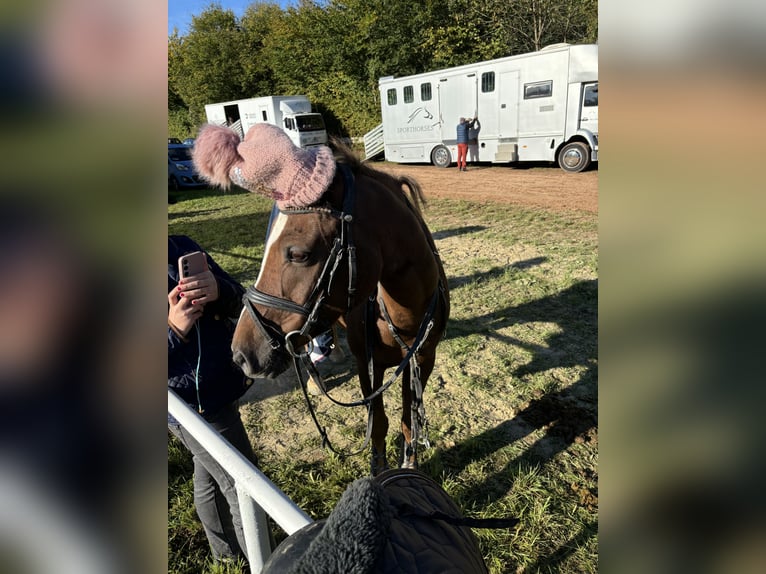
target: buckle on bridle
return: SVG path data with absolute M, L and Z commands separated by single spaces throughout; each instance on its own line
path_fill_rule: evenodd
M 295 358 L 300 358 L 309 354 L 313 349 L 313 340 L 302 332 L 303 331 L 295 330 L 285 334 L 285 348 L 290 355 Z M 298 348 L 306 347 L 304 351 L 297 351 L 293 339 L 296 337 L 303 337 L 307 341 L 298 345 Z

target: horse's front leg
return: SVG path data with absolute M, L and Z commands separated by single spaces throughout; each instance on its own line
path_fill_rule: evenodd
M 412 374 L 409 366 L 404 371 L 402 379 L 402 408 L 401 429 L 403 437 L 400 469 L 418 469 L 417 446 L 417 440 L 413 440 L 412 417 L 413 398 L 412 387 Z M 421 388 L 424 391 L 427 380 L 432 372 L 434 366 L 435 358 L 426 358 L 420 366 L 420 371 L 419 375 Z M 426 429 L 417 429 L 420 434 L 424 433 Z
M 382 395 L 372 401 L 371 461 L 370 465 L 372 477 L 380 473 L 389 468 L 386 456 L 386 447 L 385 440 L 388 430 L 388 420 L 384 408 L 383 398 Z M 374 391 L 381 387 L 384 373 L 383 368 L 376 368 L 374 375 L 374 381 L 371 382 L 368 374 L 363 367 L 359 372 L 359 376 L 362 392 L 365 397 L 370 395 Z

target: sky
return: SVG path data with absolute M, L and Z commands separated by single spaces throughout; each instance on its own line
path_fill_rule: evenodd
M 168 0 L 168 36 L 173 32 L 174 27 L 178 29 L 180 35 L 187 33 L 193 15 L 198 15 L 213 3 L 215 0 Z M 224 9 L 232 9 L 237 17 L 241 16 L 249 5 L 254 3 L 258 0 L 217 0 L 217 3 L 221 5 Z M 290 0 L 268 0 L 278 4 L 283 7 L 295 4 L 295 2 Z

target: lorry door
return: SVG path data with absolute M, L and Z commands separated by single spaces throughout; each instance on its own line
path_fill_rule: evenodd
M 580 127 L 588 130 L 595 134 L 598 134 L 598 82 L 583 84 L 583 89 L 581 105 L 580 123 Z
M 456 140 L 456 128 L 461 117 L 473 118 L 477 111 L 477 82 L 476 73 L 464 73 L 441 78 L 438 85 L 439 97 L 439 119 L 441 126 L 441 133 L 442 141 L 454 144 Z
M 510 138 L 518 136 L 519 70 L 500 72 L 499 81 L 498 130 L 498 137 L 503 138 Z
M 239 135 L 241 139 L 243 137 L 247 127 L 243 125 L 239 104 L 230 104 L 223 107 L 225 118 L 225 124 Z

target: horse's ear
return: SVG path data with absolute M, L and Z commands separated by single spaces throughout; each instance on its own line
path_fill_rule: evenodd
M 237 150 L 240 140 L 239 135 L 232 130 L 228 128 L 211 124 L 206 124 L 201 128 L 192 152 L 193 160 L 198 173 L 207 181 L 212 184 L 227 189 L 231 183 L 229 173 L 232 167 L 243 160 Z

